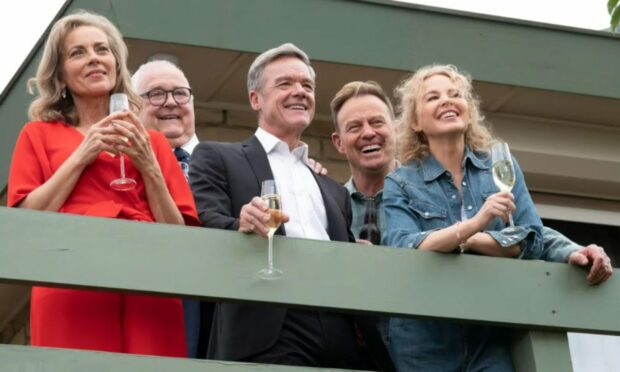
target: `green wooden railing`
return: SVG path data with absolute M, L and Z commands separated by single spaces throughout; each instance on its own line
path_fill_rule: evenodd
M 517 328 L 513 344 L 513 355 L 518 371 L 570 371 L 571 367 L 566 331 L 612 334 L 620 334 L 620 281 L 614 277 L 602 286 L 591 287 L 586 284 L 584 270 L 564 264 L 470 256 L 448 255 L 391 248 L 287 238 L 275 238 L 275 261 L 286 272 L 280 281 L 264 281 L 256 278 L 255 273 L 266 264 L 266 241 L 259 237 L 226 231 L 83 217 L 16 209 L 0 208 L 0 282 L 128 291 L 226 301 L 265 303 L 290 306 L 389 315 L 424 317 L 499 324 Z M 135 356 L 96 352 L 11 346 L 3 345 L 0 349 L 1 369 L 25 371 L 139 370 L 176 371 L 298 370 L 291 367 L 262 366 L 223 362 Z

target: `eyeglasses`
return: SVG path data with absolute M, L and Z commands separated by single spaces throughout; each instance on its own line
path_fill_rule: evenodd
M 154 106 L 163 106 L 167 100 L 169 93 L 172 93 L 173 100 L 179 105 L 185 104 L 189 102 L 192 95 L 192 91 L 191 88 L 183 87 L 178 87 L 171 90 L 165 90 L 160 88 L 156 88 L 141 94 L 140 96 L 148 99 L 149 102 Z

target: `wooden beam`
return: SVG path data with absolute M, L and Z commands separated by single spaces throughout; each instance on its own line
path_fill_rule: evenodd
M 620 281 L 615 277 L 602 286 L 593 287 L 586 285 L 585 270 L 564 264 L 466 255 L 443 254 L 403 249 L 280 237 L 275 239 L 275 264 L 284 270 L 284 278 L 276 281 L 259 280 L 254 274 L 266 264 L 266 240 L 256 236 L 228 231 L 75 216 L 26 210 L 0 208 L 0 282 L 137 291 L 165 295 L 175 295 L 224 301 L 253 302 L 308 308 L 491 323 L 542 330 L 574 331 L 590 333 L 620 334 L 620 323 L 616 320 L 620 309 Z M 597 316 L 585 316 L 594 310 Z
M 38 372 L 85 372 L 133 372 L 138 371 L 161 372 L 180 371 L 189 372 L 287 372 L 327 372 L 331 371 L 335 372 L 343 370 L 273 365 L 267 365 L 233 362 L 145 356 L 104 352 L 44 348 L 36 348 L 20 346 L 0 345 L 0 357 L 3 371 Z

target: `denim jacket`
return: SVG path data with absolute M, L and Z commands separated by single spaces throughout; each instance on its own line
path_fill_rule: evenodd
M 542 231 L 544 243 L 543 259 L 547 261 L 558 262 L 567 262 L 571 254 L 581 248 L 581 246 L 567 238 L 566 236 L 555 230 L 545 226 Z
M 492 178 L 491 157 L 483 152 L 474 152 L 466 146 L 463 162 L 463 177 L 461 184 L 462 197 L 455 185 L 451 174 L 430 154 L 420 161 L 414 160 L 402 166 L 387 176 L 384 184 L 383 201 L 388 229 L 382 240 L 383 245 L 416 248 L 432 232 L 450 226 L 465 217 L 468 219 L 474 217 L 489 196 L 499 191 Z M 516 174 L 516 182 L 512 192 L 515 198 L 516 209 L 513 215 L 515 225 L 520 227 L 517 232 L 511 233 L 505 230 L 506 224 L 499 218 L 493 219 L 483 231 L 489 234 L 504 248 L 520 242 L 521 250 L 520 259 L 540 259 L 543 252 L 542 224 L 525 184 L 523 173 L 513 157 L 513 162 Z

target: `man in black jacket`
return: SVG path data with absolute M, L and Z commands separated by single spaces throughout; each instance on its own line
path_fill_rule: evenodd
M 315 102 L 315 74 L 305 53 L 291 44 L 285 44 L 260 54 L 251 66 L 248 75 L 248 88 L 250 104 L 258 116 L 258 128 L 255 134 L 244 142 L 231 144 L 204 142 L 195 149 L 190 170 L 190 181 L 201 220 L 205 226 L 267 235 L 267 223 L 269 216 L 266 204 L 259 198 L 261 182 L 267 179 L 275 179 L 279 184 L 279 191 L 283 201 L 284 225 L 276 232 L 281 235 L 320 240 L 355 241 L 349 227 L 351 220 L 351 209 L 349 196 L 346 189 L 327 177 L 315 174 L 307 165 L 308 146 L 299 140 L 303 132 L 310 124 L 314 116 Z M 379 345 L 377 330 L 346 315 L 317 311 L 296 310 L 265 306 L 221 303 L 217 305 L 208 353 L 208 358 L 228 360 L 280 364 L 357 369 L 391 369 L 391 363 L 384 348 L 370 351 L 366 345 Z

